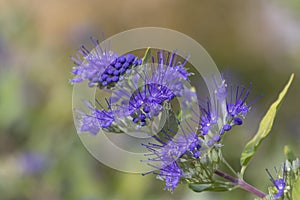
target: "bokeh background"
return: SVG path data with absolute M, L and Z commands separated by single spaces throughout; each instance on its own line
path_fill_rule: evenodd
M 225 155 L 235 168 L 239 170 L 239 156 L 245 144 L 254 134 L 262 117 L 293 71 L 297 77 L 282 105 L 271 134 L 265 141 L 252 161 L 244 178 L 265 192 L 271 183 L 264 169 L 276 167 L 284 160 L 283 147 L 288 143 L 300 156 L 300 108 L 299 104 L 300 98 L 300 6 L 300 0 L 253 0 L 249 1 L 233 0 L 228 1 L 222 0 L 205 1 L 201 0 L 154 0 L 150 1 L 132 0 L 91 0 L 83 1 L 77 0 L 53 1 L 27 0 L 0 0 L 0 199 L 42 200 L 95 200 L 110 199 L 114 200 L 191 199 L 255 199 L 252 195 L 240 190 L 224 193 L 194 193 L 185 186 L 178 187 L 173 194 L 163 190 L 163 182 L 155 179 L 154 175 L 143 176 L 136 174 L 128 174 L 116 171 L 100 163 L 91 156 L 80 142 L 73 124 L 71 99 L 72 87 L 68 82 L 72 77 L 70 72 L 73 64 L 69 56 L 74 56 L 81 43 L 91 47 L 89 36 L 101 37 L 102 32 L 108 37 L 125 30 L 138 27 L 151 26 L 170 28 L 186 34 L 198 41 L 209 53 L 221 71 L 229 71 L 232 78 L 246 85 L 252 81 L 254 98 L 264 92 L 264 97 L 256 103 L 243 126 L 236 128 L 225 137 Z

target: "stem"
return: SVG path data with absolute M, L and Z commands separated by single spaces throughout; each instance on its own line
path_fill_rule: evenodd
M 238 176 L 237 172 L 235 172 L 235 171 L 231 166 L 226 160 L 223 156 L 222 158 L 221 158 L 223 162 L 228 168 L 229 170 L 230 168 L 230 172 L 231 170 L 234 174 L 234 175 Z
M 214 173 L 236 184 L 241 188 L 261 198 L 267 197 L 266 196 L 266 194 L 254 187 L 244 181 L 240 179 L 238 179 L 227 174 L 221 171 L 217 170 L 216 169 Z

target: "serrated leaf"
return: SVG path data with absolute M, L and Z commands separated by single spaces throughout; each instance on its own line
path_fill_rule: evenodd
M 240 161 L 242 167 L 241 170 L 241 175 L 242 177 L 244 173 L 247 166 L 248 166 L 249 162 L 255 153 L 262 141 L 264 140 L 271 130 L 278 109 L 291 84 L 293 80 L 294 76 L 294 74 L 292 74 L 288 82 L 284 88 L 279 95 L 277 100 L 272 104 L 260 123 L 258 130 L 256 134 L 246 145 L 242 153 Z
M 292 196 L 293 198 L 291 199 L 296 200 L 300 200 L 300 177 L 299 175 L 296 181 L 293 186 L 292 191 Z
M 286 157 L 288 161 L 292 163 L 292 161 L 296 159 L 296 157 L 291 149 L 287 144 L 284 148 L 284 152 Z
M 148 47 L 145 53 L 143 58 L 142 59 L 142 64 L 146 64 L 150 58 L 151 56 L 151 51 L 150 47 Z
M 210 191 L 217 192 L 223 192 L 232 190 L 236 185 L 232 183 L 228 182 L 212 182 L 214 183 L 210 183 L 194 184 L 189 184 L 189 188 L 196 192 Z

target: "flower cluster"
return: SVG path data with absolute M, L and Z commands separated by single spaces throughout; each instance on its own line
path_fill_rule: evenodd
M 115 130 L 128 125 L 128 120 L 137 125 L 136 128 L 146 126 L 165 109 L 166 105 L 176 97 L 181 97 L 188 96 L 182 103 L 187 106 L 191 99 L 196 99 L 195 91 L 187 88 L 185 84 L 191 74 L 183 67 L 187 63 L 187 59 L 178 59 L 176 52 L 168 53 L 161 51 L 157 51 L 157 57 L 152 56 L 152 62 L 148 64 L 145 60 L 140 59 L 132 54 L 120 55 L 120 56 L 106 48 L 102 48 L 98 40 L 91 39 L 96 47 L 91 51 L 87 50 L 83 45 L 79 51 L 82 57 L 72 58 L 76 65 L 73 70 L 74 77 L 70 83 L 79 83 L 87 79 L 89 87 L 96 86 L 112 93 L 111 97 L 109 98 L 108 109 L 104 108 L 99 103 L 100 109 L 89 104 L 90 113 L 80 113 L 79 120 L 80 132 L 88 132 L 94 135 L 98 133 L 100 129 Z
M 128 54 L 124 56 L 120 56 L 111 63 L 110 64 L 105 70 L 101 76 L 99 80 L 99 85 L 100 83 L 101 87 L 109 86 L 111 87 L 121 79 L 122 79 L 125 72 L 129 73 L 131 68 L 142 64 L 142 61 L 136 57 L 132 54 Z
M 135 56 L 131 54 L 123 55 L 119 56 L 115 53 L 105 48 L 103 49 L 100 45 L 99 40 L 91 39 L 95 47 L 93 51 L 89 51 L 85 46 L 81 46 L 78 52 L 77 58 L 72 57 L 72 59 L 76 65 L 73 70 L 73 74 L 76 76 L 71 81 L 71 83 L 79 83 L 85 80 L 88 80 L 88 85 L 91 87 L 96 86 L 100 87 L 104 87 L 108 86 L 111 87 L 121 79 L 125 73 L 127 71 L 131 68 L 141 64 L 141 60 Z M 80 59 L 82 55 L 83 59 Z
M 162 50 L 154 50 L 158 53 L 154 57 L 149 47 L 142 60 L 133 54 L 119 55 L 108 49 L 104 42 L 100 44 L 98 40 L 92 39 L 95 48 L 91 51 L 82 46 L 77 57 L 72 59 L 76 65 L 73 69 L 74 78 L 70 81 L 73 85 L 87 81 L 89 87 L 94 87 L 104 97 L 107 103 L 105 107 L 96 99 L 97 105 L 86 104 L 90 112 L 78 111 L 79 127 L 80 132 L 88 132 L 94 136 L 102 129 L 108 132 L 129 133 L 144 134 L 147 138 L 148 142 L 143 138 L 142 146 L 146 149 L 145 158 L 140 161 L 148 165 L 152 168 L 144 175 L 152 173 L 165 182 L 165 189 L 172 192 L 181 183 L 188 183 L 190 188 L 196 192 L 209 191 L 228 191 L 238 186 L 255 195 L 266 200 L 277 199 L 289 199 L 299 196 L 299 188 L 300 160 L 294 157 L 289 148 L 285 149 L 287 159 L 278 172 L 275 167 L 276 175 L 275 179 L 267 169 L 273 186 L 269 188 L 269 196 L 243 181 L 244 172 L 250 160 L 263 139 L 267 136 L 273 123 L 277 109 L 293 79 L 294 75 L 292 73 L 290 80 L 275 102 L 271 106 L 263 120 L 255 137 L 247 143 L 241 157 L 241 171 L 237 172 L 232 168 L 222 155 L 222 139 L 233 127 L 242 125 L 254 102 L 247 103 L 252 84 L 247 87 L 231 85 L 224 75 L 218 81 L 211 77 L 214 89 L 209 87 L 210 97 L 199 98 L 194 87 L 190 86 L 192 82 L 190 78 L 193 74 L 186 66 L 188 62 L 188 57 L 178 56 L 177 51 L 169 52 Z M 39 171 L 43 164 L 43 159 L 29 155 L 24 160 L 29 171 Z M 220 171 L 220 164 L 228 168 L 236 177 Z M 32 166 L 27 164 L 30 159 L 34 161 Z M 298 189 L 294 191 L 293 186 L 298 187 Z
M 153 55 L 152 59 L 152 63 L 140 65 L 131 70 L 124 79 L 115 86 L 111 98 L 115 105 L 116 110 L 115 114 L 121 119 L 129 119 L 139 127 L 145 126 L 166 109 L 166 104 L 171 102 L 176 97 L 184 97 L 182 103 L 185 105 L 192 101 L 189 99 L 196 99 L 196 94 L 184 85 L 188 78 L 193 73 L 188 73 L 184 66 L 186 62 L 186 58 L 182 63 L 176 61 L 176 50 L 170 54 L 164 55 L 164 51 L 158 51 L 157 61 Z
M 159 164 L 154 167 L 155 171 L 159 170 L 160 173 L 154 172 L 166 182 L 166 189 L 172 191 L 176 187 L 180 180 L 188 180 L 193 179 L 196 172 L 191 172 L 191 165 L 195 165 L 195 163 L 202 167 L 206 167 L 199 158 L 209 154 L 211 151 L 215 151 L 221 147 L 221 137 L 226 132 L 230 131 L 233 125 L 241 125 L 246 115 L 249 111 L 251 107 L 245 102 L 249 94 L 249 87 L 248 89 L 238 86 L 234 91 L 231 85 L 228 93 L 228 85 L 226 80 L 223 80 L 223 84 L 215 90 L 215 96 L 213 100 L 207 99 L 206 104 L 199 104 L 200 116 L 196 111 L 192 110 L 195 116 L 189 119 L 199 124 L 196 128 L 189 125 L 188 120 L 185 123 L 187 124 L 187 128 L 183 129 L 184 134 L 175 133 L 176 137 L 171 137 L 170 134 L 164 131 L 164 140 L 156 136 L 155 138 L 161 145 L 153 144 L 143 145 L 153 154 L 147 154 L 147 156 L 154 156 L 154 158 L 149 158 L 148 161 L 159 162 Z M 217 108 L 221 107 L 222 103 L 226 105 L 224 112 Z M 203 174 L 199 173 L 197 176 L 203 179 Z M 205 178 L 211 178 L 210 175 L 206 175 Z M 212 164 L 211 169 L 215 168 L 216 166 Z M 182 159 L 186 157 L 188 159 Z M 211 157 L 210 160 L 214 160 Z
M 276 178 L 274 178 L 271 174 L 267 168 L 266 170 L 267 172 L 273 185 L 273 186 L 269 188 L 270 194 L 265 198 L 268 199 L 289 199 L 293 196 L 292 191 L 293 185 L 294 185 L 296 180 L 297 180 L 300 173 L 300 162 L 299 158 L 296 158 L 292 160 L 287 160 L 283 163 L 278 171 L 275 167 Z
M 167 101 L 171 101 L 175 96 L 173 92 L 168 88 L 165 86 L 158 84 L 154 83 L 150 83 L 150 84 L 145 85 L 142 87 L 137 89 L 131 97 L 129 101 L 128 108 L 130 113 L 133 118 L 134 119 L 132 119 L 134 123 L 138 123 L 142 126 L 146 125 L 146 118 L 150 119 L 154 116 L 158 116 L 158 115 L 163 108 L 163 103 Z
M 228 88 L 227 80 L 224 79 L 222 85 L 215 90 L 215 96 L 213 100 L 209 99 L 204 103 L 199 105 L 201 113 L 200 120 L 200 124 L 199 132 L 206 140 L 208 146 L 212 146 L 216 143 L 220 142 L 222 135 L 226 132 L 230 131 L 233 126 L 243 124 L 243 119 L 245 118 L 251 107 L 246 102 L 250 92 L 250 87 L 248 88 L 237 86 L 235 89 L 232 85 Z M 225 112 L 218 108 L 222 106 L 223 102 L 226 106 Z
M 268 196 L 251 186 L 245 185 L 242 179 L 238 180 L 231 176 L 219 171 L 219 164 L 225 164 L 231 171 L 232 169 L 221 155 L 222 137 L 235 126 L 242 125 L 246 116 L 249 112 L 253 103 L 247 103 L 251 88 L 251 84 L 247 87 L 230 85 L 228 79 L 222 76 L 221 85 L 212 77 L 215 84 L 214 92 L 211 96 L 201 100 L 197 98 L 196 91 L 194 87 L 188 87 L 192 73 L 185 67 L 188 61 L 188 57 L 184 58 L 177 55 L 177 50 L 168 53 L 162 50 L 157 50 L 157 56 L 152 56 L 149 48 L 142 60 L 133 54 L 119 55 L 100 45 L 99 41 L 92 39 L 95 48 L 89 52 L 83 45 L 80 49 L 77 58 L 72 58 L 76 65 L 73 70 L 74 77 L 71 81 L 72 85 L 87 81 L 89 87 L 94 87 L 110 93 L 110 97 L 106 99 L 107 106 L 102 106 L 98 100 L 96 106 L 90 103 L 86 104 L 90 111 L 86 113 L 79 111 L 79 130 L 95 135 L 102 129 L 111 132 L 128 133 L 133 129 L 139 133 L 145 131 L 153 141 L 141 144 L 146 148 L 145 159 L 140 162 L 147 163 L 153 169 L 143 175 L 152 173 L 165 182 L 165 190 L 173 191 L 181 183 L 196 184 L 195 191 L 214 190 L 229 190 L 242 182 L 240 186 L 258 196 L 273 199 L 278 199 L 292 196 L 291 188 L 299 174 L 300 163 L 298 159 L 291 161 L 286 161 L 281 170 L 282 174 L 278 172 L 274 179 L 269 172 L 273 185 Z M 231 182 L 223 182 L 215 178 L 216 174 Z M 161 128 L 161 118 L 168 118 Z M 176 109 L 179 103 L 181 109 Z
M 145 154 L 148 158 L 149 165 L 154 168 L 154 173 L 158 175 L 158 178 L 165 180 L 166 184 L 165 188 L 168 190 L 173 191 L 177 186 L 181 178 L 185 178 L 185 173 L 181 168 L 178 159 L 183 157 L 185 155 L 189 155 L 195 158 L 200 158 L 200 150 L 202 142 L 195 132 L 191 132 L 187 134 L 180 134 L 171 130 L 166 131 L 162 130 L 160 137 L 154 136 L 158 143 L 153 143 L 143 144 L 151 153 Z M 155 172 L 159 169 L 159 173 Z

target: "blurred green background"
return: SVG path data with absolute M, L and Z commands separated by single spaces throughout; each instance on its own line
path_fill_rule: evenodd
M 251 199 L 255 197 L 241 190 L 224 193 L 194 193 L 185 186 L 178 187 L 173 194 L 163 190 L 163 182 L 155 179 L 154 175 L 143 177 L 137 174 L 129 174 L 118 172 L 103 165 L 93 158 L 80 142 L 73 124 L 71 99 L 72 87 L 68 82 L 72 77 L 70 72 L 73 64 L 69 56 L 74 56 L 80 44 L 90 45 L 89 36 L 101 37 L 102 32 L 108 37 L 125 30 L 138 27 L 153 26 L 169 28 L 185 33 L 199 42 L 209 53 L 216 63 L 220 70 L 229 70 L 232 78 L 246 85 L 253 81 L 253 97 L 264 93 L 264 97 L 256 103 L 243 126 L 235 128 L 225 139 L 225 155 L 235 168 L 239 169 L 239 156 L 243 147 L 256 131 L 259 121 L 286 82 L 290 74 L 294 71 L 296 78 L 280 110 L 271 134 L 258 151 L 246 173 L 245 179 L 262 190 L 267 192 L 267 186 L 271 184 L 264 168 L 272 169 L 284 160 L 283 150 L 284 144 L 290 144 L 296 153 L 300 156 L 300 105 L 300 82 L 298 76 L 300 72 L 300 0 L 294 0 L 253 0 L 249 1 L 233 0 L 214 0 L 210 1 L 198 0 L 154 0 L 150 1 L 132 0 L 85 0 L 46 1 L 34 0 L 0 0 L 0 199 L 77 200 L 95 200 L 110 199 L 114 200 L 167 199 L 177 200 L 186 199 Z

